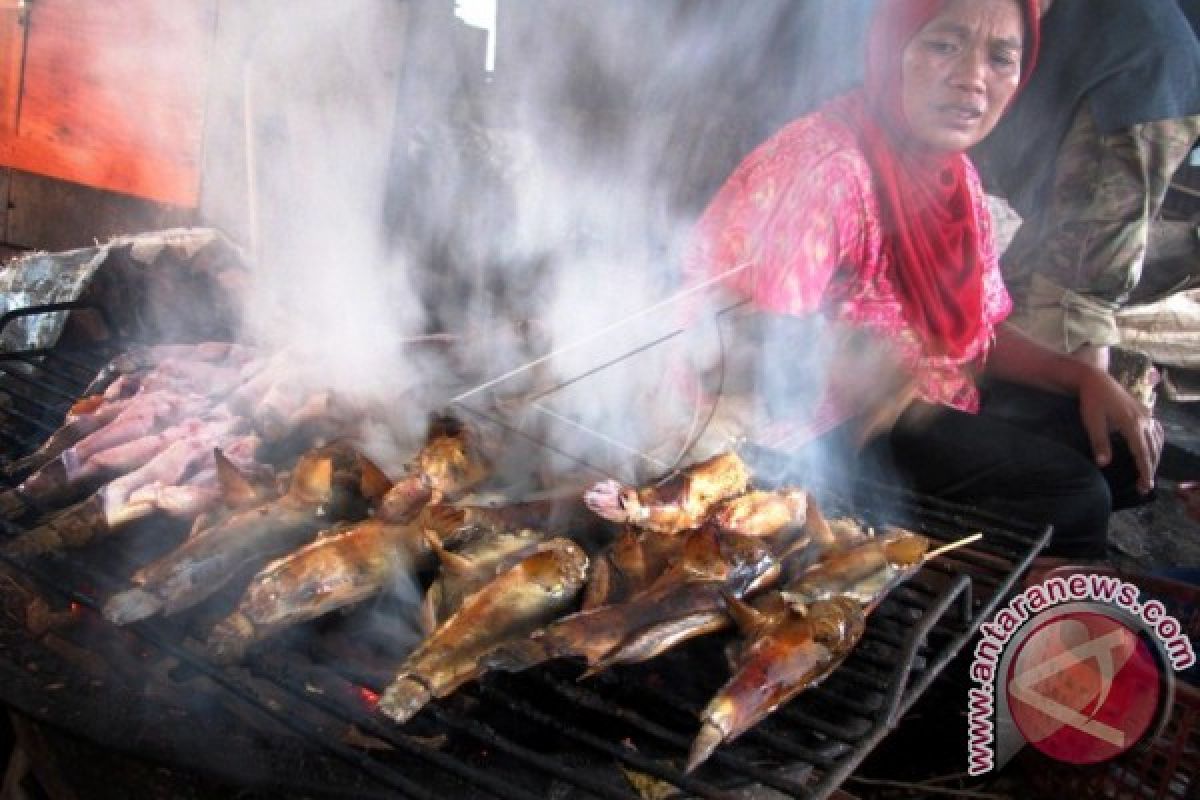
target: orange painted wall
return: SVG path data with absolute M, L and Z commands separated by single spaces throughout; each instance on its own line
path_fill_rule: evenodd
M 0 165 L 180 206 L 194 207 L 199 196 L 207 83 L 216 22 L 216 0 L 31 0 L 22 11 L 13 8 L 14 0 L 0 0 Z M 14 57 L 23 41 L 24 62 Z

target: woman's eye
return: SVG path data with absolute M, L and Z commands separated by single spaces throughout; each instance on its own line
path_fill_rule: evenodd
M 952 42 L 931 40 L 926 43 L 927 48 L 933 53 L 941 55 L 948 55 L 956 51 L 956 45 Z
M 1014 55 L 1007 53 L 999 53 L 992 56 L 992 63 L 999 68 L 1007 69 L 1017 66 L 1020 60 Z

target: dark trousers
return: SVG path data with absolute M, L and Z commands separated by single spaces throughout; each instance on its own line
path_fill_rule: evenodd
M 1103 557 L 1105 550 L 1110 512 L 1144 503 L 1148 499 L 1136 493 L 1136 466 L 1123 440 L 1114 436 L 1112 463 L 1102 471 L 1096 464 L 1078 412 L 1077 399 L 1006 383 L 986 386 L 979 415 L 920 404 L 906 412 L 889 434 L 871 441 L 860 455 L 872 468 L 916 491 L 1039 525 L 1052 524 L 1055 531 L 1047 554 L 1076 557 Z

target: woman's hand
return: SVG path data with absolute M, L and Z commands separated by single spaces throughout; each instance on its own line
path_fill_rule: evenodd
M 1149 409 L 1137 400 L 1107 373 L 1095 368 L 1087 368 L 1080 378 L 1078 387 L 1081 419 L 1089 438 L 1098 466 L 1107 466 L 1112 459 L 1110 434 L 1115 431 L 1127 441 L 1138 471 L 1138 488 L 1144 495 L 1153 489 L 1154 479 L 1164 442 L 1164 432 L 1161 423 L 1153 417 Z
M 1151 412 L 1103 370 L 1072 357 L 1052 352 L 1006 323 L 998 328 L 996 342 L 988 366 L 989 372 L 1000 378 L 1077 396 L 1079 400 L 1081 417 L 1097 462 L 1102 468 L 1112 460 L 1110 434 L 1115 431 L 1127 441 L 1138 471 L 1138 490 L 1146 494 L 1154 487 L 1154 478 L 1164 441 L 1162 425 L 1151 416 Z

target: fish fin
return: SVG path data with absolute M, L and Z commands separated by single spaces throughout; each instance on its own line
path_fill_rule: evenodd
M 321 455 L 306 454 L 297 464 L 291 478 L 287 494 L 292 498 L 306 504 L 318 504 L 326 502 L 332 497 L 333 459 L 329 454 Z
M 719 529 L 714 525 L 706 525 L 689 534 L 683 550 L 682 561 L 689 580 L 722 580 L 726 575 L 728 568 L 721 551 Z
M 639 632 L 636 632 L 603 650 L 584 644 L 573 652 L 583 656 L 587 662 L 587 668 L 580 676 L 578 680 L 582 681 L 590 678 L 621 662 L 621 658 L 627 647 L 627 641 L 637 636 Z
M 438 603 L 438 598 L 435 594 L 441 584 L 435 584 L 426 591 L 420 607 L 418 618 L 422 633 L 427 637 L 435 631 L 437 626 L 437 617 L 436 610 Z
M 235 509 L 247 508 L 262 499 L 262 492 L 252 484 L 245 474 L 224 455 L 220 448 L 214 448 L 213 453 L 222 500 L 227 507 Z
M 460 575 L 468 575 L 473 573 L 478 569 L 471 561 L 458 554 L 446 550 L 438 534 L 430 529 L 425 529 L 422 533 L 430 548 L 439 561 L 442 568 L 451 574 Z
M 839 542 L 821 511 L 815 499 L 809 494 L 803 530 L 808 534 L 812 541 L 817 542 L 822 549 L 828 550 L 837 546 Z
M 764 627 L 768 618 L 752 606 L 729 592 L 723 590 L 722 594 L 724 598 L 727 612 L 741 631 L 748 636 L 753 636 Z
M 610 665 L 609 660 L 601 659 L 600 661 L 589 665 L 577 680 L 582 682 L 591 678 L 608 669 Z
M 360 475 L 360 494 L 371 503 L 378 503 L 391 487 L 393 483 L 387 476 L 374 462 L 358 453 L 358 464 Z
M 115 625 L 125 625 L 142 620 L 151 616 L 161 610 L 162 602 L 160 598 L 152 593 L 140 588 L 133 588 L 114 595 L 105 603 L 103 610 L 103 616 Z

